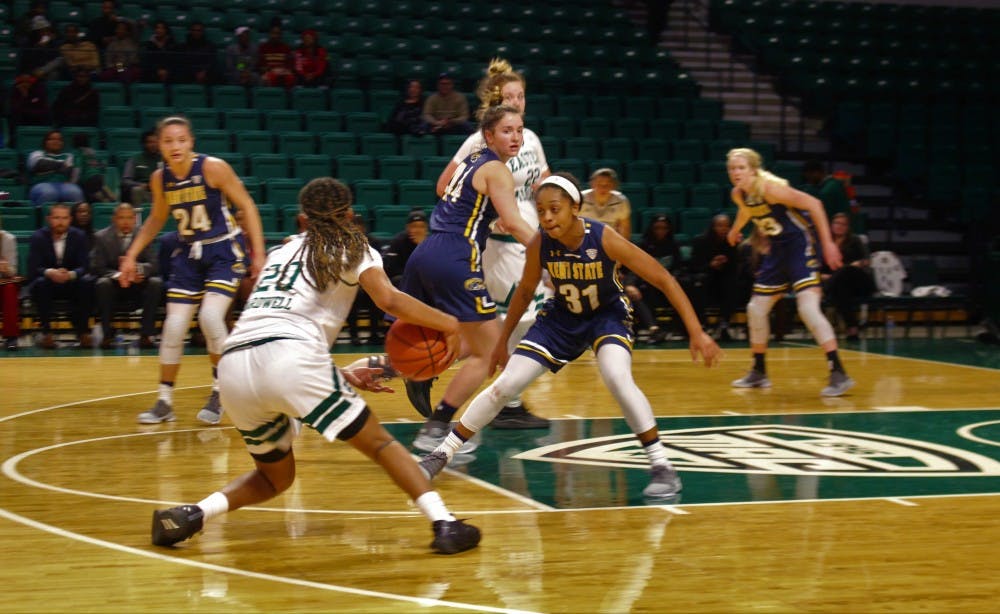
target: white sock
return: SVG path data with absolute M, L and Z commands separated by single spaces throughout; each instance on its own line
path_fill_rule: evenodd
M 436 451 L 444 451 L 450 461 L 459 448 L 466 442 L 453 430 L 438 447 Z
M 651 465 L 663 465 L 670 466 L 667 456 L 667 451 L 665 447 L 659 439 L 644 445 L 644 449 L 649 459 Z
M 158 400 L 161 400 L 168 404 L 172 406 L 172 399 L 173 385 L 169 384 L 161 383 L 160 382 L 158 390 Z
M 422 513 L 433 522 L 440 520 L 454 521 L 455 517 L 449 512 L 438 492 L 431 490 L 418 497 L 415 502 Z
M 229 502 L 227 497 L 221 492 L 215 492 L 196 504 L 204 511 L 204 521 L 207 521 L 214 517 L 224 514 L 229 511 Z

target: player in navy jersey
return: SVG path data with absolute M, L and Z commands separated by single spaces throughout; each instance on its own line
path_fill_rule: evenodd
M 482 257 L 491 222 L 498 219 L 504 230 L 526 245 L 535 232 L 518 213 L 513 176 L 505 162 L 517 155 L 523 142 L 523 118 L 516 108 L 500 105 L 486 110 L 481 117 L 481 129 L 486 145 L 484 149 L 474 151 L 459 164 L 431 216 L 431 233 L 415 250 L 406 264 L 401 284 L 403 291 L 454 316 L 459 320 L 464 353 L 468 356 L 446 389 L 442 399 L 418 434 L 414 444 L 419 449 L 432 450 L 448 432 L 450 421 L 459 407 L 478 389 L 487 376 L 489 356 L 499 332 L 495 304 L 486 287 L 483 276 Z
M 156 129 L 164 165 L 151 175 L 152 208 L 148 217 L 120 262 L 120 283 L 127 287 L 135 278 L 135 258 L 156 236 L 170 216 L 176 221 L 180 244 L 172 256 L 170 277 L 167 281 L 167 309 L 160 342 L 160 380 L 158 400 L 153 407 L 137 416 L 140 423 L 151 424 L 174 420 L 172 392 L 180 366 L 184 340 L 195 311 L 199 309 L 199 325 L 205 336 L 213 371 L 213 387 L 207 403 L 198 414 L 198 419 L 209 424 L 218 424 L 222 414 L 215 368 L 221 355 L 221 346 L 228 333 L 225 317 L 241 279 L 247 275 L 244 238 L 229 209 L 230 204 L 242 211 L 252 254 L 249 275 L 256 278 L 266 255 L 260 217 L 254 202 L 229 164 L 223 160 L 194 152 L 194 135 L 189 120 L 178 115 L 161 120 Z
M 523 276 L 512 298 L 501 336 L 496 342 L 488 365 L 491 373 L 498 364 L 507 364 L 499 377 L 475 398 L 444 442 L 419 462 L 430 477 L 436 476 L 470 438 L 489 423 L 511 397 L 519 394 L 546 371 L 556 372 L 590 348 L 595 352 L 602 378 L 623 411 L 625 419 L 641 443 L 651 465 L 651 481 L 643 490 L 644 496 L 660 499 L 675 496 L 681 489 L 680 479 L 668 460 L 649 401 L 635 383 L 630 369 L 633 338 L 631 307 L 617 274 L 619 262 L 663 292 L 677 311 L 689 333 L 692 357 L 712 367 L 721 356 L 716 342 L 704 332 L 687 297 L 674 277 L 651 256 L 604 224 L 578 216 L 582 200 L 578 183 L 570 174 L 556 173 L 543 180 L 536 194 L 536 206 L 542 230 L 529 243 Z M 508 361 L 507 341 L 532 298 L 544 270 L 550 275 L 556 294 L 549 300 Z
M 788 182 L 763 169 L 761 156 L 752 149 L 738 148 L 727 152 L 727 170 L 733 186 L 731 197 L 738 207 L 738 212 L 728 236 L 729 244 L 736 245 L 742 241 L 741 229 L 752 220 L 759 235 L 766 243 L 762 250 L 763 257 L 755 279 L 752 296 L 747 306 L 748 325 L 753 364 L 747 375 L 732 382 L 732 386 L 738 388 L 769 388 L 771 384 L 766 371 L 765 356 L 769 335 L 769 313 L 775 302 L 790 290 L 795 292 L 799 316 L 826 354 L 829 370 L 828 385 L 821 390 L 821 396 L 833 397 L 842 395 L 855 384 L 847 375 L 839 358 L 837 341 L 832 327 L 821 309 L 820 265 L 813 232 L 814 228 L 822 244 L 822 256 L 831 269 L 835 270 L 841 267 L 841 254 L 831 235 L 829 224 L 821 202 L 812 196 L 788 186 Z

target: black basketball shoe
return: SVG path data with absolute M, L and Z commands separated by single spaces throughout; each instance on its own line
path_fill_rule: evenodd
M 441 554 L 452 554 L 460 552 L 476 547 L 481 539 L 481 532 L 474 526 L 466 524 L 461 520 L 449 521 L 441 520 L 433 522 L 434 539 L 431 544 L 431 548 Z
M 201 531 L 203 526 L 204 514 L 203 510 L 196 505 L 183 505 L 168 509 L 154 511 L 152 523 L 152 544 L 160 546 L 170 546 L 178 542 L 186 540 Z

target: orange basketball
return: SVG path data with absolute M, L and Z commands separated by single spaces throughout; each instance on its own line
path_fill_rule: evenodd
M 405 378 L 416 381 L 427 380 L 441 373 L 450 366 L 451 361 L 446 361 L 447 349 L 444 334 L 439 331 L 400 320 L 396 320 L 390 327 L 386 336 L 385 348 L 392 366 Z

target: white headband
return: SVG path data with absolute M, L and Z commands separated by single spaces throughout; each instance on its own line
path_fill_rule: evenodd
M 539 186 L 539 189 L 546 185 L 552 185 L 560 188 L 567 192 L 575 204 L 580 205 L 582 200 L 582 196 L 578 188 L 570 181 L 562 176 L 554 175 L 550 175 L 543 180 Z

